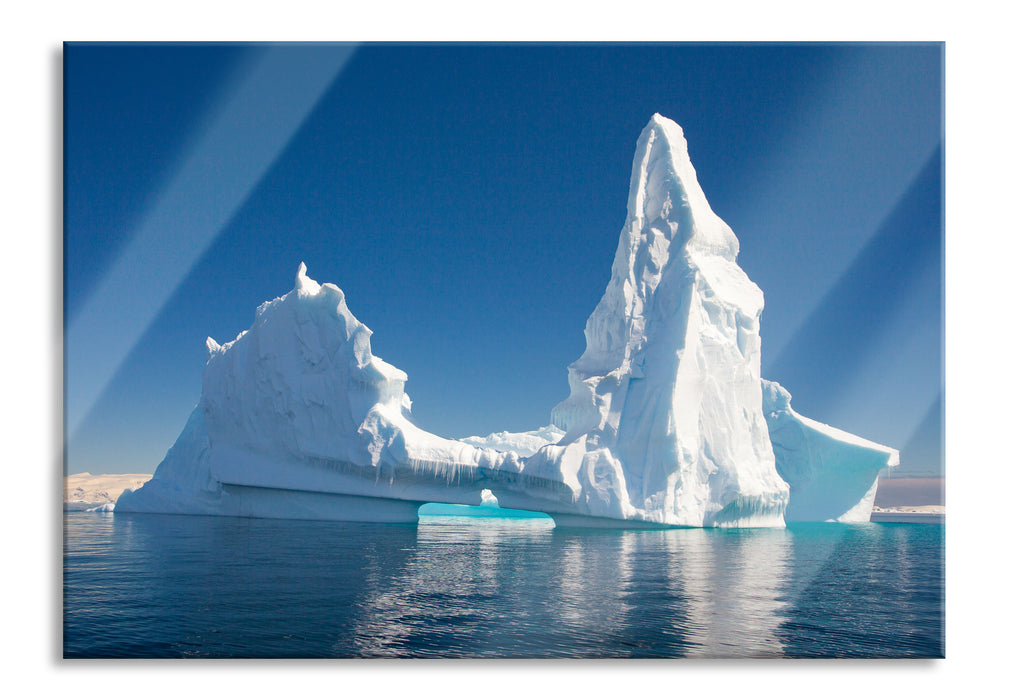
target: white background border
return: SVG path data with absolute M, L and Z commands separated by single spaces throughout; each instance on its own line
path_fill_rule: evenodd
M 280 697 L 321 694 L 343 697 L 502 697 L 684 695 L 821 699 L 875 696 L 953 697 L 983 688 L 1004 662 L 1003 535 L 995 520 L 1004 508 L 1006 460 L 995 440 L 1006 432 L 1003 312 L 1006 300 L 1006 223 L 997 207 L 1007 198 L 1004 22 L 991 3 L 969 1 L 950 4 L 856 0 L 835 5 L 792 2 L 705 2 L 686 7 L 674 2 L 557 2 L 521 0 L 504 5 L 469 2 L 382 2 L 370 10 L 328 2 L 222 2 L 182 0 L 168 4 L 102 1 L 14 4 L 4 11 L 2 140 L 3 283 L 3 436 L 9 519 L 3 530 L 5 622 L 0 660 L 11 696 L 106 697 L 109 693 L 158 697 Z M 62 293 L 60 44 L 65 40 L 451 40 L 799 41 L 946 41 L 946 243 L 947 644 L 947 660 L 926 662 L 692 661 L 622 662 L 167 662 L 69 662 L 61 660 L 60 534 Z

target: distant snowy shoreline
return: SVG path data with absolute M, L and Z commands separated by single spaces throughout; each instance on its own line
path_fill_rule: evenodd
M 873 509 L 873 513 L 881 513 L 892 514 L 896 513 L 905 514 L 945 514 L 945 505 L 921 505 L 919 506 L 877 507 L 876 505 Z
M 152 478 L 152 474 L 107 474 L 93 475 L 87 472 L 66 476 L 64 486 L 64 510 L 86 510 L 115 502 L 125 489 L 137 489 Z
M 875 523 L 893 523 L 916 524 L 934 524 L 945 525 L 945 512 L 895 511 L 897 512 L 873 510 L 870 517 L 870 522 Z

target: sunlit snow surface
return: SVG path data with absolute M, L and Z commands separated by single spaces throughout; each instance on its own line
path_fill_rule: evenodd
M 535 431 L 450 440 L 421 430 L 412 421 L 406 373 L 371 354 L 371 330 L 354 317 L 337 285 L 315 283 L 301 264 L 292 292 L 259 306 L 252 327 L 224 346 L 209 338 L 201 401 L 149 483 L 120 497 L 115 510 L 414 523 L 424 502 L 494 508 L 548 512 L 558 525 L 621 526 L 780 526 L 794 514 L 810 520 L 868 520 L 877 470 L 896 458 L 896 453 L 804 418 L 772 400 L 761 380 L 759 321 L 764 295 L 735 262 L 739 243 L 731 230 L 711 209 L 697 181 L 680 126 L 655 114 L 639 138 L 633 162 L 627 214 L 606 291 L 586 325 L 586 351 L 569 369 L 570 397 L 553 409 L 551 425 Z
M 505 431 L 493 433 L 487 436 L 476 436 L 461 438 L 460 441 L 477 447 L 484 447 L 502 451 L 513 451 L 521 457 L 528 457 L 540 450 L 544 446 L 558 442 L 567 434 L 563 429 L 551 424 L 532 431 L 518 433 Z

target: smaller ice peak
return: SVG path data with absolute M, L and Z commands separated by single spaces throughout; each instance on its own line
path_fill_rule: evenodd
M 225 346 L 207 344 L 209 356 L 203 377 L 203 402 L 209 434 L 220 442 L 259 453 L 283 455 L 308 455 L 367 464 L 382 450 L 396 452 L 395 425 L 383 426 L 373 445 L 361 430 L 377 406 L 386 406 L 398 416 L 409 403 L 404 391 L 407 374 L 372 353 L 371 332 L 348 308 L 343 292 L 334 284 L 320 284 L 308 277 L 305 263 L 300 263 L 294 290 L 259 307 L 253 325 Z
M 644 241 L 653 250 L 656 246 L 656 239 L 664 239 L 670 255 L 687 244 L 695 251 L 719 256 L 734 261 L 738 253 L 738 241 L 729 226 L 713 212 L 699 184 L 696 172 L 689 158 L 687 145 L 682 126 L 656 112 L 639 137 L 634 157 L 625 231 L 633 250 Z
M 221 348 L 220 344 L 211 337 L 209 335 L 206 339 L 206 344 L 207 356 L 208 360 L 216 354 L 220 352 Z
M 295 289 L 299 292 L 303 292 L 307 294 L 314 295 L 320 291 L 321 287 L 318 283 L 307 275 L 307 265 L 302 261 L 299 266 L 296 278 Z
M 481 506 L 487 507 L 500 508 L 498 500 L 490 489 L 483 489 L 480 494 L 481 498 Z

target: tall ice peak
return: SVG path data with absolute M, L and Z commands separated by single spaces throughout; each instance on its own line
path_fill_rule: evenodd
M 626 222 L 621 232 L 606 291 L 585 325 L 586 352 L 569 367 L 570 396 L 554 408 L 551 422 L 568 432 L 558 444 L 531 458 L 526 468 L 540 477 L 564 480 L 583 501 L 585 509 L 594 516 L 643 519 L 681 525 L 781 525 L 789 487 L 775 472 L 774 454 L 761 409 L 759 318 L 764 295 L 735 263 L 739 243 L 730 228 L 713 212 L 700 188 L 680 125 L 656 113 L 639 136 L 632 167 Z
M 738 241 L 729 227 L 712 210 L 698 182 L 696 172 L 690 160 L 683 130 L 677 123 L 656 113 L 651 118 L 638 139 L 633 163 L 625 229 L 626 236 L 652 238 L 658 233 L 669 242 L 674 251 L 686 244 L 695 249 L 734 261 L 738 252 Z

